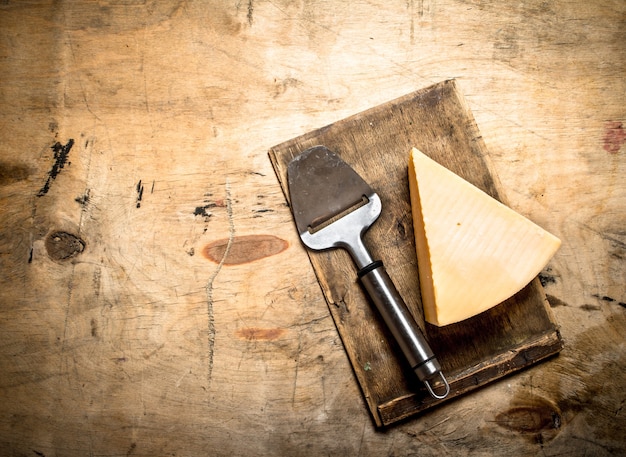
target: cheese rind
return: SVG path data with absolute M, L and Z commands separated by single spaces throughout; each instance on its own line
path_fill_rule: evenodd
M 413 147 L 409 161 L 409 184 L 420 281 L 425 320 L 435 325 L 442 326 L 462 321 L 497 305 L 521 290 L 540 272 L 557 251 L 561 243 L 559 239 L 417 150 Z

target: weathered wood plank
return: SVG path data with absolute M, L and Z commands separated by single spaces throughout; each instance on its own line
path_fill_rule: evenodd
M 624 222 L 626 191 L 624 150 L 625 99 L 624 2 L 419 0 L 291 1 L 153 0 L 8 2 L 0 2 L 0 404 L 0 449 L 7 455 L 83 456 L 230 455 L 421 455 L 624 455 L 626 383 L 624 288 L 626 282 Z M 266 152 L 273 145 L 448 78 L 455 78 L 474 114 L 512 207 L 559 236 L 564 242 L 542 279 L 566 344 L 560 355 L 380 432 L 376 430 L 307 255 L 301 246 Z M 65 260 L 53 260 L 47 249 L 58 231 L 84 240 L 84 250 Z M 38 197 L 55 163 L 53 146 L 75 140 L 67 162 L 44 196 Z M 287 249 L 265 258 L 268 236 Z M 233 258 L 212 260 L 230 238 Z M 50 253 L 72 253 L 73 242 Z

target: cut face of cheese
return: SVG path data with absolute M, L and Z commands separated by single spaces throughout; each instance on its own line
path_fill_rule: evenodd
M 425 320 L 439 327 L 458 322 L 478 314 L 500 303 L 518 292 L 534 278 L 555 254 L 561 243 L 559 239 L 417 150 L 412 149 L 409 162 L 409 183 L 421 289 Z

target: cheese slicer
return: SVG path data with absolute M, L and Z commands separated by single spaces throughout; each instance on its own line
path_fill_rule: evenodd
M 368 228 L 376 221 L 382 210 L 381 199 L 360 176 L 335 153 L 323 146 L 316 146 L 306 150 L 291 160 L 287 172 L 291 207 L 300 237 L 304 245 L 313 250 L 322 250 L 341 248 L 348 251 L 358 269 L 357 275 L 363 287 L 383 319 L 418 379 L 424 383 L 430 395 L 437 399 L 443 399 L 449 394 L 450 388 L 436 357 L 386 271 L 382 261 L 373 259 L 363 241 L 363 237 Z

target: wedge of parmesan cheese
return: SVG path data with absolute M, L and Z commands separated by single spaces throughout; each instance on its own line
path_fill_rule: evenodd
M 560 240 L 523 216 L 498 201 L 414 148 L 411 152 L 409 163 L 409 184 L 423 306 L 426 321 L 438 326 L 442 326 L 465 320 L 499 304 L 519 291 L 537 276 L 559 248 Z

